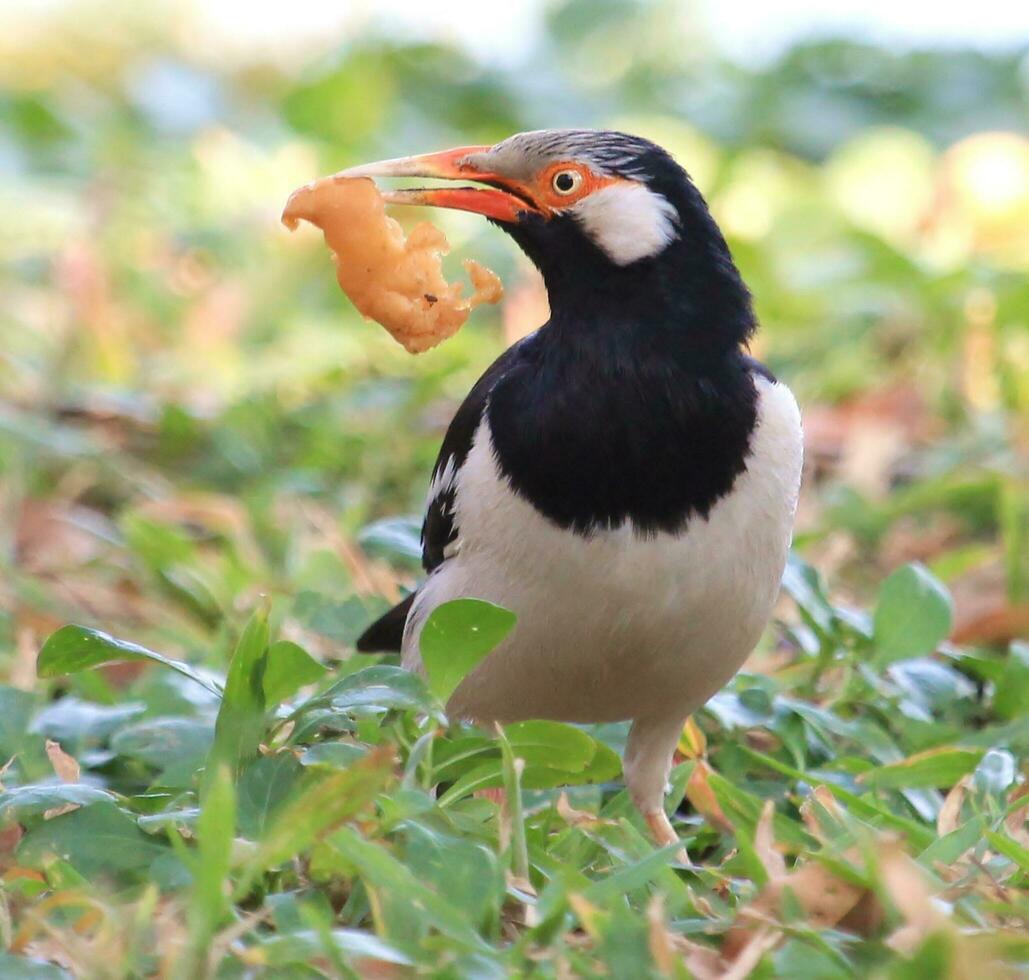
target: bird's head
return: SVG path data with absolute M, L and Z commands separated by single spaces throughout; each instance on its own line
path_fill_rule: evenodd
M 383 196 L 390 203 L 434 206 L 480 213 L 509 233 L 543 273 L 555 315 L 573 310 L 582 318 L 583 306 L 603 308 L 606 316 L 620 316 L 619 310 L 679 324 L 679 332 L 699 342 L 698 329 L 709 340 L 738 346 L 754 328 L 749 295 L 734 265 L 725 242 L 702 197 L 688 175 L 663 148 L 645 139 L 615 131 L 557 129 L 520 133 L 491 146 L 472 146 L 363 165 L 341 172 L 340 177 L 426 177 L 471 182 L 480 185 L 384 191 Z

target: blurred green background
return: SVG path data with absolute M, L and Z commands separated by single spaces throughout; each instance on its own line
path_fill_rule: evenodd
M 344 637 L 417 575 L 416 527 L 429 471 L 448 418 L 473 381 L 504 345 L 545 320 L 545 297 L 511 242 L 473 215 L 437 214 L 458 257 L 474 255 L 498 269 L 509 290 L 501 310 L 480 310 L 457 338 L 418 359 L 407 356 L 377 325 L 362 322 L 338 290 L 319 236 L 307 229 L 291 237 L 276 220 L 290 189 L 316 176 L 365 160 L 499 139 L 517 130 L 557 125 L 619 127 L 654 138 L 673 151 L 703 189 L 754 292 L 762 325 L 755 351 L 792 385 L 805 411 L 809 457 L 797 544 L 843 598 L 863 601 L 892 566 L 924 559 L 956 594 L 960 638 L 1005 641 L 1025 628 L 1027 511 L 1021 467 L 1029 389 L 1029 171 L 1029 30 L 983 47 L 877 45 L 858 36 L 799 40 L 754 55 L 728 55 L 703 6 L 617 1 L 535 4 L 477 30 L 466 3 L 425 26 L 423 14 L 306 4 L 263 14 L 239 4 L 108 3 L 4 4 L 0 54 L 0 674 L 25 685 L 39 639 L 67 620 L 88 622 L 168 649 L 206 655 L 226 623 L 236 625 L 257 594 L 356 596 Z

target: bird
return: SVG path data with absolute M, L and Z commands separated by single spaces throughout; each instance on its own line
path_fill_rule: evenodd
M 757 323 L 752 298 L 705 200 L 685 169 L 663 147 L 638 136 L 609 130 L 553 129 L 520 133 L 496 143 L 365 164 L 342 171 L 340 177 L 432 177 L 463 184 L 383 191 L 386 202 L 458 209 L 480 214 L 509 235 L 542 274 L 552 314 L 544 325 L 506 350 L 473 386 L 446 431 L 430 481 L 421 535 L 425 579 L 413 592 L 369 626 L 357 642 L 359 652 L 400 652 L 402 666 L 420 671 L 419 634 L 432 611 L 449 600 L 474 597 L 510 609 L 517 617 L 512 632 L 465 677 L 447 702 L 448 715 L 486 724 L 541 718 L 571 723 L 630 722 L 622 769 L 626 788 L 660 846 L 680 842 L 663 806 L 673 758 L 685 721 L 732 678 L 755 647 L 770 619 L 789 552 L 801 477 L 803 449 L 800 411 L 791 390 L 748 352 Z

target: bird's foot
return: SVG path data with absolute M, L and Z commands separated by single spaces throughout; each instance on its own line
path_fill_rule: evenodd
M 680 842 L 679 838 L 663 809 L 644 814 L 645 819 L 656 843 L 662 847 Z M 675 854 L 676 860 L 682 864 L 689 864 L 690 862 L 685 846 L 682 846 Z

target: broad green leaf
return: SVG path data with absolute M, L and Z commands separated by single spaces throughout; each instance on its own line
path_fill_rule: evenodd
M 216 719 L 214 743 L 208 761 L 208 769 L 212 770 L 221 764 L 227 764 L 234 773 L 238 774 L 244 764 L 257 755 L 259 746 L 265 734 L 265 715 L 264 676 L 267 660 L 269 635 L 267 619 L 269 610 L 265 607 L 258 610 L 248 622 L 231 658 L 221 705 Z
M 114 705 L 96 704 L 71 696 L 66 696 L 50 704 L 37 713 L 29 727 L 30 732 L 41 734 L 57 740 L 66 746 L 89 741 L 106 739 L 144 712 L 146 705 L 133 701 Z
M 288 932 L 262 936 L 259 941 L 262 963 L 268 967 L 291 966 L 297 964 L 308 964 L 312 961 L 324 956 L 323 936 L 311 929 L 302 929 Z M 369 932 L 353 929 L 332 929 L 327 936 L 336 950 L 347 960 L 355 964 L 361 960 L 379 961 L 404 966 L 414 966 L 413 960 L 400 950 Z
M 40 651 L 37 662 L 37 673 L 42 678 L 51 678 L 81 671 L 112 662 L 136 661 L 157 663 L 180 673 L 216 694 L 221 695 L 219 687 L 188 664 L 171 659 L 132 642 L 121 640 L 101 631 L 76 625 L 68 625 L 59 629 L 49 637 Z
M 430 690 L 444 704 L 464 678 L 494 649 L 505 639 L 515 625 L 516 617 L 512 612 L 486 601 L 465 598 L 446 602 L 434 609 L 423 627 L 420 637 L 420 651 Z
M 366 746 L 353 743 L 336 741 L 318 743 L 307 748 L 301 756 L 299 762 L 304 766 L 321 766 L 338 769 L 345 769 L 366 755 L 369 750 Z
M 924 656 L 934 652 L 938 646 L 950 633 L 953 619 L 953 605 L 948 591 L 922 564 L 912 563 L 898 569 L 887 578 L 880 590 L 874 614 L 875 660 L 880 666 L 898 660 Z
M 83 783 L 49 783 L 23 785 L 0 792 L 0 823 L 5 817 L 18 821 L 24 821 L 26 817 L 42 814 L 48 810 L 70 804 L 83 807 L 98 803 L 116 803 L 116 798 L 108 791 Z
M 544 720 L 532 720 L 505 725 L 504 731 L 515 756 L 524 760 L 527 766 L 549 768 L 572 772 L 581 771 L 587 767 L 596 753 L 598 744 L 587 732 L 562 723 Z
M 405 825 L 406 841 L 403 854 L 404 862 L 419 880 L 433 887 L 442 894 L 472 922 L 482 929 L 489 930 L 499 921 L 500 908 L 506 890 L 502 869 L 493 851 L 475 840 L 447 834 L 439 829 L 416 821 L 407 821 Z
M 139 760 L 160 770 L 158 779 L 163 786 L 187 787 L 191 785 L 196 771 L 202 767 L 213 742 L 213 725 L 208 721 L 195 718 L 176 716 L 149 719 L 122 728 L 111 739 L 111 748 L 119 755 Z
M 264 678 L 264 693 L 266 705 L 274 707 L 295 694 L 300 688 L 318 681 L 325 673 L 327 668 L 312 657 L 300 646 L 289 641 L 279 641 L 272 644 L 269 649 Z
M 310 704 L 329 703 L 337 712 L 355 708 L 375 708 L 421 711 L 434 714 L 437 710 L 422 678 L 410 671 L 390 665 L 376 665 L 356 671 L 334 684 Z
M 258 839 L 266 833 L 275 815 L 286 801 L 303 771 L 302 767 L 290 751 L 258 758 L 246 766 L 239 778 L 237 788 L 238 825 L 241 834 L 251 839 Z
M 952 786 L 965 775 L 973 771 L 983 757 L 982 750 L 950 747 L 943 747 L 916 754 L 900 761 L 880 766 L 859 775 L 858 782 L 875 789 L 918 788 L 947 788 Z
M 124 873 L 142 875 L 154 860 L 169 851 L 154 838 L 149 837 L 138 828 L 134 819 L 115 806 L 107 803 L 96 803 L 49 820 L 30 830 L 21 843 L 18 854 L 20 863 L 30 867 L 43 867 L 53 858 L 58 856 L 69 862 L 79 873 L 89 879 L 103 879 Z
M 782 587 L 796 604 L 801 614 L 811 627 L 823 635 L 830 635 L 834 629 L 834 611 L 825 594 L 825 586 L 818 571 L 795 554 L 791 554 L 782 578 Z
M 22 957 L 0 950 L 0 976 L 7 980 L 72 980 L 72 974 L 57 966 L 35 957 Z

